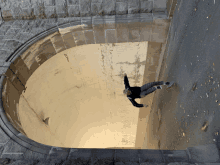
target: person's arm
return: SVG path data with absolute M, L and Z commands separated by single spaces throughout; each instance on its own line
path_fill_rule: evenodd
M 133 99 L 129 97 L 129 99 L 133 105 L 133 106 L 138 107 L 144 107 L 144 105 L 143 104 L 139 104 Z
M 127 74 L 125 74 L 124 77 L 124 82 L 126 90 L 128 88 L 130 88 L 129 82 L 127 76 Z

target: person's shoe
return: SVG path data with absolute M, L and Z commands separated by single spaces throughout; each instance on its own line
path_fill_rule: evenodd
M 157 86 L 157 89 L 162 89 L 162 86 Z
M 172 81 L 170 82 L 166 82 L 167 88 L 169 88 L 175 83 Z

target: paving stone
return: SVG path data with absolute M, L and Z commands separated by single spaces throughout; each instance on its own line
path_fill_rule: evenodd
M 104 13 L 102 6 L 102 3 L 92 3 L 91 6 L 91 12 L 93 16 L 98 15 L 103 15 Z
M 48 155 L 47 154 L 43 154 L 33 151 L 32 151 L 28 149 L 24 154 L 24 158 L 26 159 L 41 160 L 46 160 L 46 159 Z
M 3 131 L 1 127 L 0 128 L 0 144 L 4 144 L 8 142 L 10 139 L 7 134 Z
M 17 160 L 14 162 L 10 164 L 13 165 L 27 165 L 25 164 L 31 165 L 36 164 L 40 161 L 38 160 Z
M 140 1 L 140 7 L 141 5 L 140 12 L 143 13 L 152 13 L 153 7 L 153 1 L 141 0 Z
M 0 35 L 5 35 L 7 32 L 11 27 L 12 26 L 7 26 L 3 24 L 0 29 Z
M 27 9 L 22 8 L 21 17 L 21 19 L 34 19 L 35 17 L 34 12 L 34 8 L 25 8 Z
M 51 159 L 53 160 L 42 160 L 35 165 L 62 165 L 65 160 L 55 159 L 56 160 Z
M 92 18 L 92 22 L 93 26 L 95 25 L 99 25 L 102 24 L 100 25 L 104 24 L 104 18 L 101 16 L 93 16 Z
M 128 14 L 128 3 L 126 2 L 116 2 L 116 14 L 119 15 Z
M 128 0 L 128 13 L 130 14 L 139 13 L 140 11 L 140 7 L 139 9 L 140 3 L 139 5 L 140 1 L 138 0 Z
M 82 17 L 86 16 L 90 16 L 91 10 L 91 4 L 90 0 L 82 0 L 84 1 L 80 1 L 80 16 Z
M 115 162 L 115 165 L 126 165 L 122 162 Z
M 19 47 L 23 44 L 22 43 L 18 41 L 13 40 L 9 40 L 5 42 L 4 47 L 12 51 L 14 51 Z
M 67 0 L 67 4 L 70 5 L 79 5 L 79 0 Z
M 116 5 L 114 1 L 110 1 L 106 0 L 104 2 L 103 0 L 102 6 L 104 13 L 104 15 L 113 15 L 117 12 L 115 10 L 116 6 L 114 5 Z
M 70 6 L 69 4 L 68 9 L 68 13 L 70 17 L 79 17 L 80 15 L 79 5 L 72 5 Z
M 52 147 L 48 156 L 47 155 L 47 159 L 53 159 L 66 160 L 69 154 L 70 149 L 68 148 L 54 147 Z
M 13 140 L 10 140 L 5 146 L 3 153 L 1 156 L 1 158 L 9 158 L 20 159 L 24 159 L 23 154 L 24 153 L 25 153 L 27 149 L 24 147 L 23 147 L 17 143 Z
M 66 49 L 61 35 L 58 31 L 55 36 L 54 34 L 53 38 L 52 36 L 51 39 L 52 45 L 50 46 L 51 48 L 52 53 L 53 52 L 54 56 L 55 54 L 65 50 Z M 56 53 L 54 53 L 53 50 L 52 46 L 53 47 L 54 47 L 56 51 Z M 48 44 L 46 43 L 45 43 L 46 45 Z
M 135 162 L 125 162 L 125 165 L 139 165 L 139 163 Z
M 22 20 L 18 20 L 14 21 L 14 23 L 12 25 L 13 28 L 22 28 L 24 24 L 26 21 Z
M 0 158 L 0 163 L 1 165 L 5 165 L 10 163 L 10 164 L 16 161 L 17 160 L 12 160 L 8 158 Z
M 13 51 L 7 50 L 0 50 L 0 60 L 5 60 L 9 57 L 11 56 L 12 52 Z
M 34 33 L 26 33 L 20 32 L 22 33 L 19 33 L 13 38 L 17 40 L 15 41 L 19 41 L 20 43 L 24 43 L 30 39 L 34 36 Z
M 14 39 L 17 34 L 22 30 L 18 28 L 14 29 L 15 28 L 10 28 L 5 35 L 6 36 L 5 39 Z

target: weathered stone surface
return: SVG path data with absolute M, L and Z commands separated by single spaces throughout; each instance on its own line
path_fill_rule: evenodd
M 153 12 L 159 12 L 163 11 L 163 13 L 166 9 L 166 0 L 154 0 L 154 5 Z
M 116 43 L 117 41 L 116 34 L 116 30 L 114 29 L 110 29 L 112 30 L 105 30 L 105 33 L 106 43 Z
M 101 164 L 113 164 L 114 162 L 114 156 L 115 150 L 107 149 L 95 149 L 93 150 L 92 151 L 92 158 L 93 162 L 95 165 L 98 164 L 96 165 Z
M 57 17 L 55 10 L 55 6 L 47 6 L 45 10 L 45 14 L 47 18 L 53 18 Z
M 98 15 L 103 15 L 104 13 L 102 6 L 102 3 L 92 3 L 91 6 L 91 12 L 93 16 Z
M 42 154 L 37 152 L 32 151 L 28 149 L 24 154 L 24 158 L 27 159 L 40 160 L 44 160 L 42 159 L 46 160 L 47 156 L 46 154 Z
M 116 2 L 116 14 L 118 15 L 127 14 L 128 12 L 128 3 L 126 2 Z
M 56 4 L 55 5 L 55 0 L 49 0 L 45 1 L 44 5 L 45 3 L 45 6 L 55 6 Z
M 143 13 L 151 13 L 153 9 L 153 1 L 144 0 L 140 0 L 140 12 Z
M 141 150 L 139 151 L 140 159 L 140 163 L 146 162 L 150 161 L 148 162 L 156 162 L 154 163 L 159 162 L 157 163 L 161 162 L 162 164 L 163 160 L 163 156 L 160 150 Z
M 24 151 L 25 153 L 27 149 L 24 147 L 23 147 L 15 142 L 16 141 L 10 140 L 5 147 L 3 152 L 1 156 L 1 158 L 5 158 L 18 159 L 24 159 L 23 155 Z
M 79 5 L 79 0 L 67 0 L 67 4 L 70 5 Z
M 80 15 L 79 5 L 69 5 L 68 8 L 68 13 L 70 17 L 79 17 Z
M 82 0 L 84 1 L 80 1 L 80 16 L 82 17 L 86 16 L 90 16 L 91 12 L 91 1 L 89 0 Z
M 2 12 L 2 16 L 5 21 L 12 20 L 13 18 L 12 11 L 10 10 L 3 10 Z
M 115 9 L 115 5 L 116 5 L 114 1 L 110 1 L 107 0 L 103 1 L 102 6 L 102 7 L 105 15 L 114 15 L 116 13 Z
M 68 160 L 69 160 L 74 164 L 76 164 L 80 162 L 82 164 L 91 164 L 92 160 L 91 161 L 92 155 L 92 149 L 82 149 L 78 150 L 72 149 L 71 150 L 69 154 Z
M 75 41 L 71 32 L 67 32 L 69 33 L 62 34 L 62 37 L 65 45 L 67 49 L 72 47 L 76 46 Z
M 129 30 L 126 24 L 117 24 L 117 42 L 120 43 L 124 42 L 128 42 L 129 36 Z
M 56 53 L 58 53 L 66 49 L 61 35 L 58 31 L 57 34 L 52 37 L 51 40 L 52 43 L 51 48 L 52 52 L 53 50 L 52 45 L 53 45 L 56 51 Z M 49 56 L 54 55 L 54 53 L 52 54 Z
M 0 128 L 0 144 L 4 144 L 8 142 L 10 139 L 6 133 L 1 129 L 3 128 Z
M 35 164 L 36 164 L 40 161 L 38 160 L 17 160 L 14 162 L 10 164 L 13 165 L 23 165 L 30 164 L 28 165 Z
M 79 31 L 72 33 L 74 37 L 76 45 L 78 46 L 86 44 L 85 39 L 85 37 L 84 32 L 80 31 Z
M 103 0 L 92 0 L 92 3 L 102 3 Z
M 138 0 L 128 0 L 128 13 L 130 14 L 139 13 L 140 11 L 140 7 L 139 9 L 140 3 L 139 5 L 140 1 Z
M 126 150 L 118 149 L 120 150 L 116 150 L 115 155 L 116 153 L 115 157 L 115 161 L 118 162 L 137 162 L 138 164 L 139 160 L 139 151 L 137 150 Z
M 87 30 L 83 33 L 85 34 L 86 42 L 88 44 L 95 44 L 94 36 L 93 31 L 93 30 Z
M 104 25 L 95 25 L 97 26 L 93 26 L 94 32 L 96 43 L 105 43 L 105 36 Z
M 7 40 L 4 45 L 4 47 L 12 51 L 16 50 L 18 47 L 22 45 L 22 43 L 18 41 L 12 40 Z

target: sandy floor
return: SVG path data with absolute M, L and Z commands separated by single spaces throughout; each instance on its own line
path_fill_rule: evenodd
M 134 147 L 137 128 L 139 109 L 133 106 L 127 98 L 122 95 L 124 87 L 123 74 L 127 73 L 131 86 L 141 86 L 143 82 L 143 74 L 145 67 L 145 63 L 147 51 L 147 42 L 135 43 L 101 45 L 88 45 L 70 49 L 62 52 L 53 57 L 41 65 L 33 74 L 27 82 L 27 89 L 20 99 L 19 104 L 19 114 L 22 125 L 28 137 L 38 142 L 49 145 L 64 147 L 97 148 L 116 147 Z M 49 121 L 48 125 L 43 122 L 44 119 L 49 117 Z

